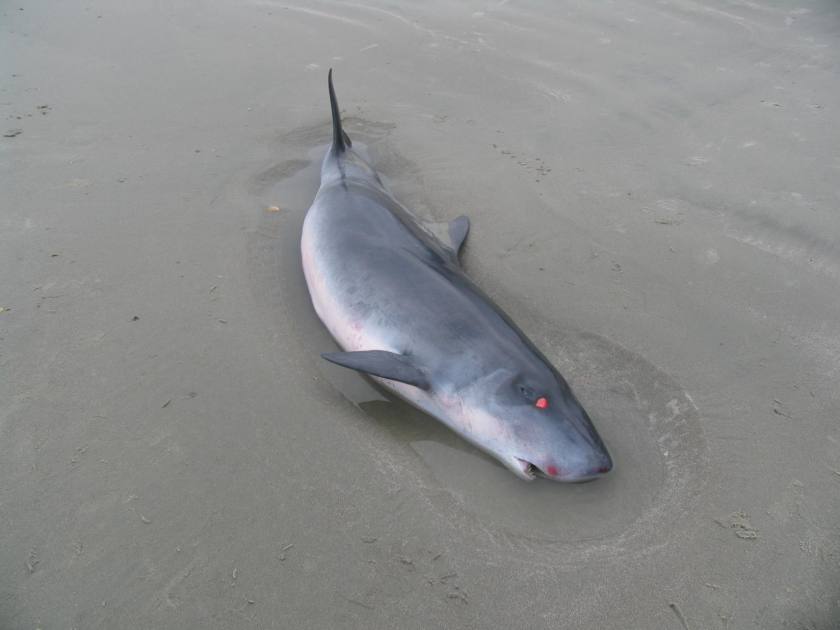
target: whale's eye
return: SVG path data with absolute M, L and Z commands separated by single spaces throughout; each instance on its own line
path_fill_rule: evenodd
M 539 397 L 534 404 L 539 409 L 547 409 L 549 405 L 548 400 L 546 397 Z
M 530 401 L 536 400 L 536 395 L 533 389 L 524 385 L 519 385 L 519 391 L 524 397 Z

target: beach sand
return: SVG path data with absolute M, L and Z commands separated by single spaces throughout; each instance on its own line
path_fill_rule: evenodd
M 840 626 L 840 137 L 840 17 L 835 3 L 668 0 L 661 2 L 297 2 L 197 0 L 169 3 L 90 1 L 5 3 L 0 24 L 0 190 L 0 629 L 220 628 L 828 629 Z M 363 379 L 318 358 L 335 347 L 310 306 L 299 261 L 300 224 L 318 186 L 319 161 L 330 136 L 326 75 L 331 66 L 348 134 L 367 151 L 398 197 L 423 217 L 441 221 L 466 213 L 473 223 L 463 259 L 467 272 L 526 331 L 569 380 L 616 458 L 612 474 L 588 484 L 524 483 L 433 420 L 374 391 Z

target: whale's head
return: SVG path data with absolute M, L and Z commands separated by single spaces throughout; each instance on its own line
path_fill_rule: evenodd
M 453 419 L 467 438 L 498 459 L 520 478 L 530 480 L 540 477 L 563 482 L 579 482 L 594 479 L 608 473 L 613 467 L 612 458 L 589 417 L 562 376 L 551 368 L 536 370 L 497 370 L 474 382 L 460 393 L 457 417 Z

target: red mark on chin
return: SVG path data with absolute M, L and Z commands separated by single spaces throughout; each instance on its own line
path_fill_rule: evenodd
M 540 409 L 544 409 L 548 408 L 548 402 L 547 398 L 543 397 L 541 397 L 536 400 L 535 405 L 536 407 Z
M 557 467 L 553 466 L 549 466 L 545 469 L 547 473 L 552 476 L 556 476 L 558 474 L 558 470 Z

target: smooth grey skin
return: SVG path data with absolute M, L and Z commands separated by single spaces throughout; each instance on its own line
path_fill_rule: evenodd
M 333 115 L 333 142 L 323 161 L 320 188 L 304 222 L 301 245 L 304 272 L 316 312 L 345 352 L 324 354 L 325 359 L 365 373 L 391 391 L 430 414 L 497 459 L 522 479 L 531 480 L 537 475 L 559 481 L 582 481 L 601 476 L 613 468 L 611 457 L 588 416 L 561 375 L 506 314 L 466 276 L 457 257 L 470 225 L 466 217 L 458 217 L 443 230 L 443 239 L 396 200 L 386 188 L 372 167 L 352 148 L 350 140 L 342 130 L 330 73 L 328 81 Z

